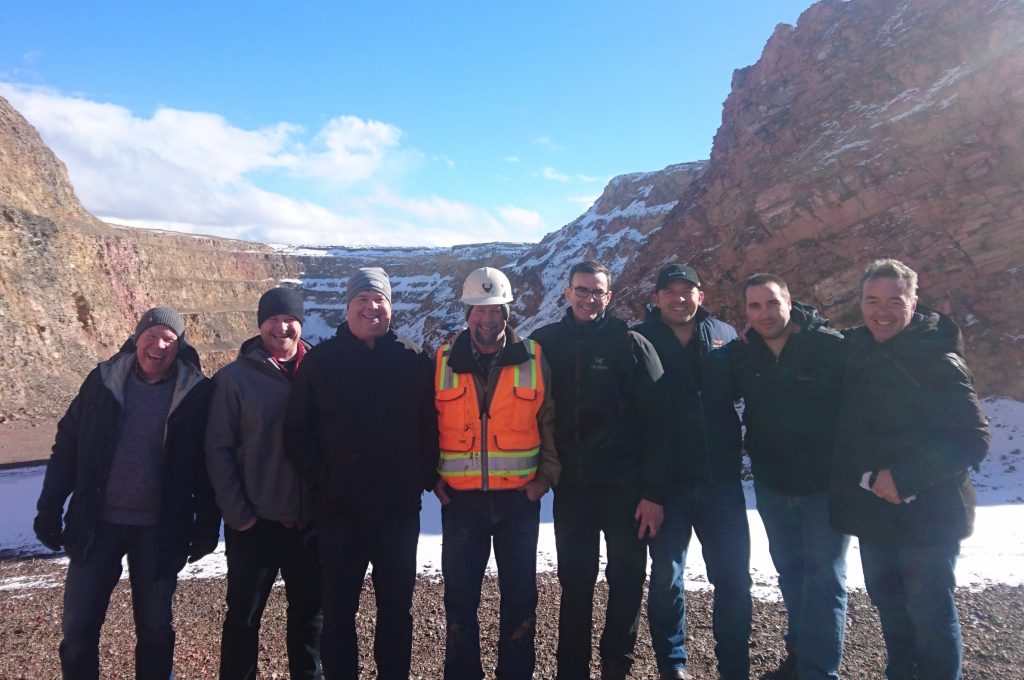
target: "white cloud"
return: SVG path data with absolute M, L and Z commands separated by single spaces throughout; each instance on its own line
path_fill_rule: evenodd
M 570 180 L 570 176 L 564 173 L 559 171 L 552 167 L 548 166 L 541 169 L 540 174 L 544 179 L 561 182 L 567 182 Z
M 551 138 L 547 136 L 540 136 L 534 139 L 535 144 L 549 150 L 556 150 L 560 148 L 558 144 Z
M 402 195 L 388 183 L 399 178 L 423 155 L 402 145 L 402 130 L 388 123 L 340 115 L 312 134 L 295 124 L 282 122 L 252 130 L 235 126 L 218 114 L 162 108 L 146 119 L 123 107 L 65 95 L 50 89 L 0 82 L 0 93 L 34 125 L 55 154 L 65 162 L 79 198 L 99 218 L 116 223 L 279 243 L 347 245 L 445 245 L 495 240 L 537 240 L 544 225 L 537 214 L 507 205 L 493 212 L 445 197 L 414 198 Z M 322 204 L 265 188 L 297 178 L 314 180 L 331 202 Z M 453 166 L 449 158 L 437 154 L 436 159 Z
M 507 163 L 516 163 L 520 162 L 520 158 L 517 156 L 512 155 L 508 156 L 504 156 L 502 160 Z
M 575 175 L 576 179 L 582 182 L 587 183 L 593 183 L 602 181 L 602 178 L 579 173 Z
M 592 195 L 576 195 L 568 196 L 567 199 L 570 203 L 579 205 L 586 209 L 593 205 L 600 197 L 600 194 L 596 194 Z

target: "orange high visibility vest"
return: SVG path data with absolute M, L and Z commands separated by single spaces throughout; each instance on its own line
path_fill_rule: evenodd
M 452 346 L 446 343 L 437 352 L 435 401 L 439 420 L 439 442 L 441 451 L 438 473 L 450 487 L 457 490 L 495 490 L 520 488 L 536 477 L 541 439 L 537 419 L 545 389 L 540 368 L 540 345 L 527 338 L 524 342 L 530 358 L 521 364 L 502 367 L 490 405 L 488 414 L 480 415 L 475 378 L 471 375 L 454 373 L 447 363 Z

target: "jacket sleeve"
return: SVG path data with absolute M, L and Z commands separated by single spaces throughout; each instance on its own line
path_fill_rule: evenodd
M 433 490 L 439 477 L 437 470 L 440 455 L 439 444 L 438 417 L 434 396 L 435 365 L 428 352 L 424 351 L 419 354 L 417 359 L 423 375 L 420 403 L 420 417 L 419 440 L 421 471 L 421 476 L 424 490 L 429 491 Z
M 286 458 L 297 468 L 305 481 L 315 493 L 319 488 L 320 474 L 323 454 L 319 445 L 318 418 L 314 381 L 318 372 L 316 351 L 307 355 L 295 375 L 283 426 L 283 440 Z
M 671 454 L 671 419 L 667 396 L 665 392 L 664 370 L 655 348 L 647 339 L 635 332 L 631 331 L 635 369 L 631 396 L 640 419 L 643 440 L 640 445 L 641 451 L 641 498 L 661 504 L 666 492 L 665 485 L 670 476 Z
M 890 469 L 901 497 L 912 496 L 930 486 L 949 479 L 980 463 L 987 454 L 990 442 L 990 436 L 987 419 L 982 410 L 973 386 L 973 376 L 961 357 L 948 353 L 929 373 L 922 385 L 918 402 L 923 434 L 916 444 L 916 455 L 904 457 Z
M 237 450 L 241 443 L 241 403 L 237 387 L 225 370 L 221 370 L 213 378 L 214 387 L 210 405 L 204 444 L 206 466 L 217 503 L 228 525 L 236 529 L 253 519 L 255 514 L 246 496 L 237 460 Z
M 77 481 L 78 457 L 81 418 L 87 402 L 100 380 L 99 369 L 94 369 L 82 384 L 78 393 L 59 422 L 51 456 L 47 464 L 41 492 L 37 504 L 37 510 L 40 514 L 61 517 L 65 502 L 74 489 Z
M 540 459 L 537 480 L 545 484 L 548 488 L 558 484 L 561 471 L 561 465 L 555 443 L 555 404 L 550 391 L 551 387 L 550 368 L 542 352 L 540 359 L 540 367 L 543 383 L 545 387 L 543 401 L 537 415 L 537 425 L 541 440 L 540 449 Z
M 192 535 L 190 553 L 197 558 L 211 551 L 216 547 L 219 535 L 221 516 L 214 498 L 214 494 L 202 455 L 203 438 L 208 420 L 207 417 L 210 395 L 212 391 L 212 382 L 208 379 L 204 379 L 203 383 L 194 388 L 206 392 L 200 397 L 204 400 L 198 412 L 201 422 L 196 423 L 198 431 L 194 441 L 199 453 L 195 470 L 193 489 L 195 519 Z

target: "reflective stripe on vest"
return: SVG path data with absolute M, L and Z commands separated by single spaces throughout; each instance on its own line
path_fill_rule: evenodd
M 438 471 L 447 484 L 457 490 L 520 488 L 535 477 L 539 461 L 540 437 L 537 420 L 545 389 L 539 370 L 540 346 L 531 340 L 523 340 L 530 359 L 518 365 L 502 367 L 491 401 L 487 422 L 485 443 L 475 379 L 470 374 L 461 377 L 447 364 L 452 345 L 446 343 L 438 350 L 435 401 L 438 410 L 441 454 Z M 482 478 L 486 462 L 487 480 Z

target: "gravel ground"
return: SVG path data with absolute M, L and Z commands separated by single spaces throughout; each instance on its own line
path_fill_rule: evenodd
M 58 651 L 62 590 L 63 567 L 53 560 L 28 559 L 0 561 L 0 588 L 17 580 L 23 587 L 0 589 L 0 679 L 59 678 Z M 965 641 L 964 679 L 998 678 L 1004 680 L 1024 677 L 1024 587 L 995 585 L 980 591 L 960 590 L 958 597 Z M 179 680 L 217 677 L 220 627 L 224 611 L 225 582 L 219 578 L 180 581 L 175 603 L 177 638 L 175 673 Z M 413 678 L 432 679 L 442 678 L 444 630 L 441 582 L 424 577 L 417 586 L 414 607 L 415 629 Z M 875 613 L 863 592 L 852 592 L 842 677 L 850 679 L 882 678 L 885 655 Z M 133 674 L 134 637 L 128 586 L 123 580 L 114 593 L 101 641 L 101 676 L 105 678 L 130 678 Z M 779 664 L 782 654 L 781 634 L 785 625 L 781 603 L 755 601 L 754 634 L 750 645 L 754 679 Z M 553 574 L 540 574 L 537 643 L 537 679 L 554 677 L 559 587 Z M 688 593 L 691 666 L 696 678 L 714 678 L 710 594 L 693 591 Z M 285 600 L 282 588 L 275 588 L 263 620 L 260 678 L 287 678 L 287 668 L 284 647 Z M 489 577 L 485 582 L 481 621 L 486 668 L 494 668 L 497 631 L 497 582 Z M 375 677 L 371 646 L 373 623 L 372 587 L 367 583 L 359 617 L 360 643 L 364 678 Z M 657 677 L 645 621 L 642 625 L 632 678 Z M 602 612 L 607 589 L 599 583 L 597 613 Z M 51 585 L 24 585 L 33 582 Z

